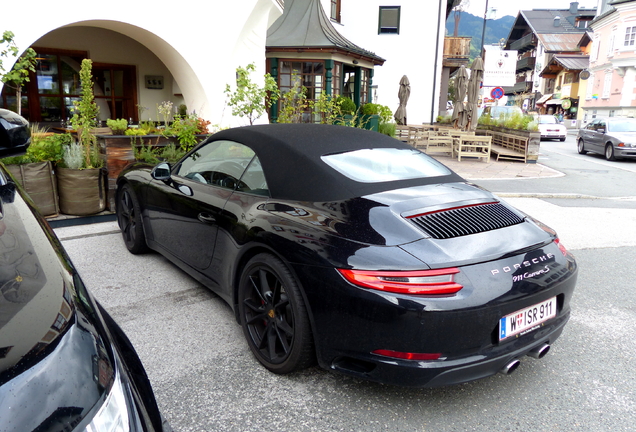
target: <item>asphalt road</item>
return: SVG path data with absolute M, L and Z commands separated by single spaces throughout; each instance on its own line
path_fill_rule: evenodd
M 261 367 L 251 355 L 231 311 L 223 301 L 157 254 L 135 256 L 128 254 L 114 223 L 56 229 L 57 233 L 90 289 L 127 332 L 146 366 L 161 409 L 176 431 L 632 431 L 636 426 L 636 347 L 632 336 L 636 325 L 636 292 L 634 288 L 636 245 L 636 211 L 631 204 L 636 181 L 635 162 L 611 163 L 628 169 L 608 167 L 611 175 L 632 184 L 618 190 L 599 186 L 600 179 L 585 170 L 607 166 L 601 158 L 563 155 L 542 143 L 542 163 L 562 163 L 566 176 L 544 182 L 526 179 L 486 186 L 505 195 L 511 203 L 558 230 L 564 244 L 575 254 L 581 270 L 572 306 L 572 317 L 562 336 L 543 360 L 524 359 L 518 370 L 510 376 L 499 375 L 471 383 L 439 389 L 406 389 L 361 381 L 316 368 L 286 376 L 273 375 Z M 580 200 L 550 198 L 555 194 L 582 191 L 595 198 Z M 524 189 L 548 194 L 523 199 Z

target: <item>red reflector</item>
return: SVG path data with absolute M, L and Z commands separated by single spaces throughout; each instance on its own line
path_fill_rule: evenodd
M 354 285 L 388 292 L 405 294 L 426 295 L 455 294 L 464 287 L 454 281 L 454 275 L 459 273 L 459 269 L 455 268 L 414 271 L 372 271 L 341 269 L 337 269 L 345 279 Z
M 409 360 L 436 360 L 441 357 L 441 353 L 411 353 L 394 351 L 390 350 L 379 349 L 372 352 L 374 354 L 393 358 Z

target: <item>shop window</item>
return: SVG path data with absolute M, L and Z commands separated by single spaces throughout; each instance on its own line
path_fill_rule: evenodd
M 379 6 L 379 23 L 378 34 L 399 34 L 400 26 L 400 6 Z
M 23 88 L 22 107 L 22 115 L 32 122 L 59 123 L 67 122 L 73 115 L 74 101 L 79 100 L 81 89 L 79 74 L 82 60 L 88 57 L 87 52 L 33 47 L 37 54 L 35 72 Z M 136 66 L 99 64 L 94 63 L 92 73 L 95 84 L 94 90 L 96 102 L 100 108 L 100 119 L 116 118 L 137 119 L 137 111 L 135 107 L 137 98 L 136 75 Z M 0 105 L 15 110 L 16 105 L 15 91 L 4 85 Z

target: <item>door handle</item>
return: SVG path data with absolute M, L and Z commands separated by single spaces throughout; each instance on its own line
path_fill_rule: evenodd
M 216 221 L 215 217 L 207 213 L 199 213 L 198 216 L 198 218 L 201 222 L 206 223 L 216 223 Z

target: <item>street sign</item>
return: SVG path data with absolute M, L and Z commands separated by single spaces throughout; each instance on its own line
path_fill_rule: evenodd
M 504 91 L 502 87 L 496 87 L 491 90 L 491 97 L 495 99 L 500 99 L 503 97 L 504 93 Z

